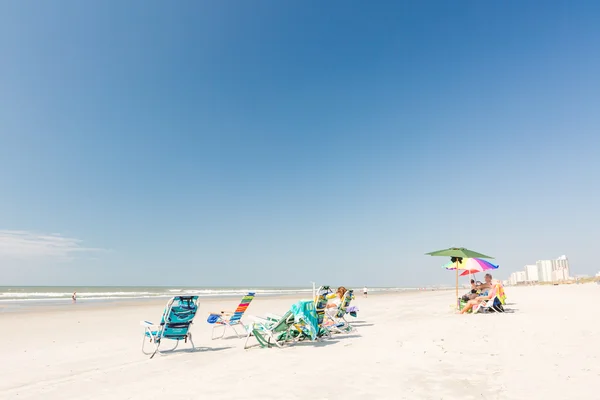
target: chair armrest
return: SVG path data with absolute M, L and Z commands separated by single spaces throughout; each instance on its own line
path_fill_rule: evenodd
M 265 318 L 249 315 L 246 317 L 255 322 L 257 322 L 263 324 L 269 323 L 272 321 L 270 320 Z
M 146 321 L 140 321 L 140 325 L 144 327 L 150 327 L 155 326 L 152 322 Z

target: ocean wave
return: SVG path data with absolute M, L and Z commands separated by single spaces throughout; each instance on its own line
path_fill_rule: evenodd
M 200 297 L 225 297 L 242 296 L 249 292 L 254 292 L 260 296 L 295 295 L 312 295 L 312 288 L 260 288 L 256 289 L 248 288 L 178 288 L 174 287 L 168 288 L 152 288 L 148 287 L 131 289 L 120 287 L 112 292 L 109 287 L 101 288 L 97 291 L 89 290 L 94 288 L 87 287 L 85 291 L 77 292 L 77 298 L 81 300 L 108 300 L 131 299 L 168 298 L 177 295 L 196 295 Z M 28 291 L 29 288 L 20 288 L 2 287 L 0 293 L 0 302 L 33 301 L 54 301 L 71 300 L 72 291 L 67 291 L 65 287 L 59 288 L 53 292 L 51 287 L 44 290 L 34 290 Z M 389 292 L 413 290 L 417 288 L 398 288 L 369 288 L 369 293 L 376 292 Z M 354 293 L 361 293 L 362 289 L 357 287 Z
M 92 292 L 88 291 L 76 292 L 77 298 L 81 300 L 130 299 L 165 298 L 180 294 L 195 295 L 202 297 L 215 297 L 242 296 L 249 292 L 254 292 L 258 295 L 281 295 L 292 294 L 311 293 L 313 289 L 259 289 L 235 288 L 228 289 L 210 288 L 201 288 L 197 289 L 189 288 L 182 288 L 178 289 L 159 289 L 152 291 L 96 291 Z M 0 302 L 13 301 L 33 301 L 56 300 L 70 300 L 74 292 L 56 291 L 58 292 L 46 291 L 16 291 L 0 292 Z

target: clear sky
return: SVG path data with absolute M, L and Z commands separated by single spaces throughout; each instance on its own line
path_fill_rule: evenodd
M 334 285 L 405 286 L 454 283 L 452 274 L 438 268 L 448 260 L 424 256 L 425 252 L 460 245 L 495 256 L 501 278 L 531 262 L 567 254 L 575 274 L 598 272 L 600 164 L 600 2 L 445 1 L 383 2 L 347 1 L 117 1 L 87 2 L 68 0 L 58 2 L 0 1 L 0 282 L 5 284 L 126 285 L 309 285 L 310 280 Z

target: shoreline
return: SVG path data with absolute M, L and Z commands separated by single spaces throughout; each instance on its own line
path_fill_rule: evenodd
M 70 298 L 36 298 L 0 299 L 0 313 L 6 313 L 37 310 L 51 310 L 58 309 L 65 310 L 74 307 L 92 307 L 97 308 L 106 305 L 114 306 L 155 304 L 165 303 L 171 298 L 178 295 L 198 295 L 201 302 L 209 302 L 239 298 L 252 289 L 231 288 L 235 293 L 201 294 L 193 292 L 173 292 L 168 294 L 151 296 L 113 297 L 92 298 L 88 297 L 78 297 L 76 303 Z M 277 292 L 258 293 L 266 288 L 256 289 L 256 298 L 312 298 L 312 289 L 293 288 L 289 289 L 271 288 Z M 387 294 L 396 294 L 429 291 L 446 290 L 449 289 L 428 289 L 424 290 L 411 288 L 375 288 L 369 291 L 369 296 L 379 296 Z M 362 297 L 362 292 L 355 290 L 355 297 Z M 284 290 L 290 290 L 287 294 Z
M 28 313 L 65 312 L 85 310 L 131 307 L 131 308 L 153 306 L 164 306 L 169 299 L 179 294 L 175 294 L 171 296 L 146 298 L 89 299 L 78 300 L 74 304 L 71 299 L 51 300 L 43 300 L 38 302 L 34 300 L 29 300 L 24 302 L 14 301 L 8 301 L 0 302 L 0 316 L 3 312 L 7 314 L 24 312 Z M 280 300 L 289 299 L 294 301 L 310 299 L 312 297 L 311 293 L 306 294 L 302 293 L 291 293 L 289 294 L 266 294 L 256 295 L 254 301 L 262 299 Z M 212 304 L 222 302 L 235 302 L 241 299 L 242 295 L 228 295 L 200 296 L 199 302 Z M 410 290 L 372 292 L 367 296 L 372 297 L 403 295 L 426 292 L 422 290 Z M 362 297 L 362 294 L 356 295 L 355 293 L 355 297 Z

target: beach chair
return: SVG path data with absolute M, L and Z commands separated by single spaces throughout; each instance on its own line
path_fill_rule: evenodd
M 491 294 L 490 299 L 484 301 L 479 304 L 474 306 L 471 313 L 475 314 L 479 312 L 482 313 L 490 312 L 503 313 L 504 311 L 502 299 L 498 296 L 504 293 L 501 286 L 498 284 L 496 284 Z M 503 297 L 506 298 L 505 294 Z
M 348 333 L 356 329 L 346 320 L 347 310 L 350 305 L 351 300 L 354 298 L 353 289 L 347 290 L 342 299 L 338 308 L 328 315 L 328 316 L 332 322 L 331 325 L 326 325 L 330 332 L 335 333 Z
M 500 299 L 495 295 L 493 298 L 483 302 L 480 304 L 473 307 L 473 314 L 480 313 L 501 313 L 505 312 L 502 304 Z
M 320 339 L 326 337 L 331 337 L 331 333 L 325 325 L 326 308 L 328 301 L 328 296 L 333 293 L 333 292 L 329 286 L 321 286 L 317 291 L 315 301 L 315 309 L 319 330 L 317 334 L 317 338 Z
M 332 289 L 328 286 L 325 285 L 320 287 L 316 292 L 316 295 L 314 301 L 314 306 L 317 318 L 317 323 L 318 327 L 317 338 L 319 341 L 322 338 L 331 336 L 331 332 L 329 330 L 325 325 L 326 308 L 328 301 L 330 297 L 335 295 Z M 274 314 L 267 314 L 265 319 L 272 321 L 279 321 L 282 317 L 278 315 Z
M 244 333 L 246 333 L 246 328 L 241 321 L 242 316 L 255 296 L 255 292 L 248 292 L 242 299 L 236 310 L 233 312 L 223 312 L 225 311 L 210 313 L 207 322 L 214 325 L 212 330 L 211 337 L 213 339 L 223 338 L 228 327 L 234 331 L 238 338 L 244 337 L 237 331 L 236 326 L 242 326 L 244 329 Z M 215 329 L 223 327 L 223 333 L 219 336 L 215 336 Z
M 271 347 L 275 345 L 282 348 L 286 343 L 292 344 L 305 339 L 315 340 L 319 331 L 317 315 L 315 310 L 314 301 L 310 300 L 302 300 L 293 304 L 289 311 L 282 317 L 277 320 L 266 318 L 262 318 L 252 317 L 255 321 L 248 333 L 244 348 L 247 349 L 250 336 L 255 336 L 261 347 Z
M 185 343 L 189 340 L 193 351 L 195 348 L 192 339 L 192 335 L 190 331 L 190 327 L 197 312 L 198 308 L 198 296 L 175 296 L 169 300 L 161 318 L 160 324 L 156 325 L 148 321 L 142 321 L 141 324 L 144 329 L 144 333 L 142 347 L 142 352 L 152 358 L 157 352 L 170 351 L 175 350 L 182 339 Z M 167 350 L 160 350 L 159 347 L 165 339 L 174 340 L 175 346 Z M 154 345 L 154 349 L 148 352 L 144 349 L 147 340 Z
M 251 317 L 255 321 L 247 331 L 246 340 L 244 344 L 244 349 L 249 348 L 248 343 L 251 336 L 255 337 L 262 348 L 269 348 L 274 346 L 283 347 L 284 343 L 289 340 L 291 336 L 290 332 L 294 326 L 294 316 L 292 312 L 288 311 L 280 319 L 276 320 Z

